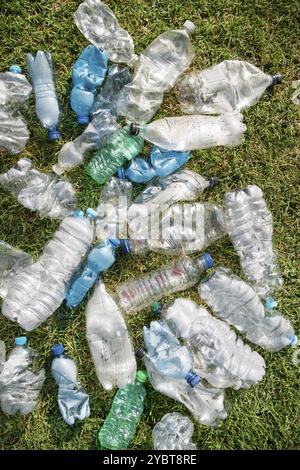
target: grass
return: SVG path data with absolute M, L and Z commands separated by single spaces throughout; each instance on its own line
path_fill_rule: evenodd
M 291 103 L 292 81 L 299 78 L 299 6 L 294 0 L 249 0 L 245 1 L 233 0 L 126 0 L 107 1 L 122 25 L 133 37 L 138 53 L 162 31 L 181 26 L 185 19 L 192 19 L 197 27 L 193 35 L 196 52 L 191 69 L 205 68 L 225 59 L 238 58 L 255 64 L 268 73 L 282 72 L 285 83 L 263 96 L 259 103 L 245 113 L 247 128 L 245 143 L 234 149 L 216 148 L 206 151 L 194 151 L 188 167 L 206 175 L 217 175 L 220 180 L 219 186 L 204 198 L 221 203 L 223 192 L 253 183 L 262 187 L 274 217 L 274 238 L 285 283 L 278 297 L 280 311 L 291 321 L 299 333 L 299 312 L 296 255 L 299 251 L 297 217 L 298 188 L 297 161 L 299 154 L 299 108 Z M 85 338 L 85 303 L 70 315 L 62 306 L 55 315 L 29 336 L 31 346 L 39 350 L 48 374 L 36 409 L 29 417 L 0 415 L 0 447 L 4 449 L 96 449 L 96 434 L 109 410 L 114 392 L 105 392 L 98 383 Z M 293 350 L 288 348 L 274 355 L 256 348 L 266 361 L 268 370 L 262 382 L 249 390 L 228 393 L 232 403 L 231 415 L 213 430 L 195 422 L 194 439 L 200 449 L 299 449 L 299 368 L 292 363 Z M 63 112 L 60 129 L 64 143 L 81 133 L 69 105 L 70 75 L 73 63 L 87 43 L 74 24 L 72 15 L 81 1 L 75 0 L 3 0 L 0 12 L 2 47 L 0 52 L 2 72 L 13 63 L 19 63 L 26 72 L 25 53 L 40 49 L 52 51 L 56 65 L 57 89 Z M 56 401 L 57 388 L 50 375 L 50 347 L 56 342 L 63 342 L 78 366 L 79 378 L 91 397 L 91 417 L 71 428 L 61 420 Z M 9 195 L 0 190 L 0 238 L 38 257 L 44 245 L 51 237 L 58 224 L 23 208 Z M 157 393 L 148 384 L 144 415 L 131 445 L 131 449 L 152 449 L 151 432 L 154 425 L 166 412 L 177 411 L 191 416 L 183 406 Z M 22 156 L 31 158 L 38 169 L 50 172 L 62 143 L 49 144 L 35 116 L 33 97 L 27 114 L 31 137 Z M 165 257 L 153 254 L 144 258 L 132 257 L 130 262 L 122 257 L 104 277 L 111 290 L 122 280 L 138 275 L 165 262 Z M 70 179 L 77 189 L 80 206 L 84 209 L 97 203 L 100 190 L 85 173 L 82 167 L 70 173 Z M 216 264 L 225 265 L 240 275 L 238 258 L 226 237 L 210 248 Z M 128 317 L 128 324 L 137 348 L 141 346 L 141 327 L 151 319 L 150 311 Z M 19 327 L 1 316 L 0 335 L 10 349 L 15 336 L 23 333 Z M 158 116 L 180 114 L 174 90 L 166 98 Z M 0 160 L 0 172 L 7 171 L 20 157 L 3 153 Z M 185 295 L 199 301 L 195 289 L 190 289 Z

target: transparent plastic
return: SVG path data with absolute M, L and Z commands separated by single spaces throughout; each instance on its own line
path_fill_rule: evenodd
M 154 426 L 152 433 L 153 446 L 154 450 L 197 450 L 197 446 L 192 441 L 192 437 L 194 430 L 194 426 L 188 417 L 184 416 L 177 412 L 173 412 L 164 415 L 160 421 Z
M 7 294 L 9 285 L 13 280 L 17 273 L 21 271 L 32 263 L 33 261 L 30 255 L 0 240 L 0 297 L 5 298 Z

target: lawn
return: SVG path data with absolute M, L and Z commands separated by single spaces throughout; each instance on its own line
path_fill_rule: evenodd
M 298 335 L 300 331 L 296 256 L 299 251 L 297 205 L 299 194 L 297 163 L 299 156 L 299 107 L 291 103 L 292 81 L 300 79 L 300 39 L 299 4 L 294 0 L 264 0 L 125 0 L 107 1 L 122 25 L 133 36 L 138 54 L 161 32 L 181 26 L 186 19 L 192 20 L 197 27 L 192 37 L 196 52 L 191 69 L 203 68 L 227 59 L 244 59 L 260 67 L 267 73 L 282 73 L 285 81 L 272 92 L 265 93 L 260 102 L 245 113 L 247 129 L 245 143 L 233 149 L 218 148 L 194 152 L 187 166 L 204 175 L 218 175 L 220 182 L 204 199 L 220 203 L 225 191 L 256 184 L 262 188 L 274 218 L 274 238 L 285 283 L 277 297 L 280 311 L 291 320 Z M 43 325 L 28 335 L 31 346 L 39 350 L 47 372 L 47 378 L 36 410 L 28 417 L 0 415 L 0 449 L 96 449 L 96 434 L 108 412 L 114 393 L 104 391 L 97 379 L 85 337 L 85 302 L 71 313 L 63 306 Z M 87 43 L 73 22 L 73 14 L 80 0 L 2 0 L 0 9 L 1 49 L 1 72 L 14 63 L 21 65 L 26 73 L 25 54 L 39 49 L 52 51 L 56 67 L 57 89 L 63 113 L 61 124 L 62 141 L 50 145 L 34 113 L 34 101 L 32 96 L 27 115 L 31 138 L 21 156 L 31 158 L 38 169 L 50 172 L 60 146 L 81 132 L 69 104 L 71 66 Z M 194 440 L 200 449 L 299 449 L 299 367 L 292 363 L 293 349 L 289 347 L 274 355 L 256 347 L 257 351 L 264 357 L 267 365 L 266 375 L 260 384 L 248 390 L 228 392 L 232 407 L 230 416 L 214 429 L 195 423 Z M 66 425 L 60 416 L 56 400 L 57 388 L 50 374 L 50 348 L 56 342 L 63 342 L 68 354 L 76 360 L 80 380 L 91 397 L 91 417 L 73 427 Z M 0 239 L 17 246 L 37 258 L 59 223 L 44 219 L 22 207 L 11 196 L 0 190 Z M 135 449 L 152 449 L 151 430 L 166 412 L 177 411 L 192 417 L 181 404 L 156 393 L 148 383 L 144 414 L 130 448 Z M 105 275 L 106 284 L 112 290 L 121 281 L 165 263 L 166 257 L 152 254 L 144 258 L 133 256 L 130 261 L 121 255 L 115 265 Z M 82 166 L 68 174 L 77 189 L 80 206 L 84 209 L 97 204 L 101 189 L 86 174 Z M 216 265 L 224 265 L 240 275 L 239 260 L 227 237 L 210 247 Z M 127 317 L 136 348 L 142 346 L 141 327 L 152 319 L 152 313 L 148 310 Z M 10 349 L 15 336 L 23 333 L 19 326 L 1 316 L 0 337 Z M 157 117 L 180 114 L 175 90 L 167 95 Z M 0 172 L 5 171 L 18 161 L 19 156 L 1 153 Z M 195 288 L 183 294 L 199 301 Z

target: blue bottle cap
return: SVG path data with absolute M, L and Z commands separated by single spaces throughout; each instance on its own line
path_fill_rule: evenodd
M 188 383 L 191 387 L 195 387 L 196 385 L 200 383 L 201 380 L 199 376 L 195 373 L 191 371 L 185 377 Z
M 277 301 L 273 298 L 270 298 L 266 299 L 265 303 L 265 307 L 268 309 L 272 309 L 276 307 L 277 307 Z
M 116 248 L 117 247 L 120 245 L 120 241 L 117 239 L 110 239 L 108 240 L 111 245 Z
M 202 259 L 204 262 L 206 270 L 207 269 L 212 268 L 214 264 L 213 260 L 210 254 L 208 253 L 204 253 L 203 257 L 202 255 Z
M 293 335 L 291 338 L 291 346 L 294 347 L 297 345 L 298 341 L 298 339 L 296 335 Z
M 51 349 L 53 356 L 55 356 L 55 357 L 60 355 L 64 353 L 64 346 L 62 344 L 58 343 L 59 344 L 55 344 Z
M 119 179 L 123 179 L 122 180 L 126 178 L 125 171 L 126 170 L 122 167 L 119 167 L 118 170 L 118 175 Z
M 49 141 L 52 141 L 59 140 L 61 136 L 59 131 L 56 129 L 49 129 L 48 132 L 48 137 Z
M 81 124 L 88 124 L 89 122 L 89 116 L 78 115 L 77 118 L 78 123 Z
M 132 246 L 130 240 L 126 239 L 121 239 L 120 242 L 120 244 L 123 254 L 126 255 L 131 252 L 132 252 Z
M 86 211 L 86 216 L 92 218 L 92 219 L 96 219 L 97 217 L 97 213 L 94 209 L 90 208 L 89 207 Z
M 19 336 L 21 337 L 16 337 L 15 340 L 15 345 L 18 346 L 22 346 L 26 344 L 27 342 L 27 337 L 25 336 Z
M 79 209 L 74 209 L 76 210 L 72 213 L 72 217 L 83 218 L 84 214 L 84 213 L 81 209 L 77 208 Z
M 9 67 L 9 71 L 13 73 L 21 74 L 22 72 L 22 71 L 21 67 L 15 64 L 13 64 L 13 65 Z

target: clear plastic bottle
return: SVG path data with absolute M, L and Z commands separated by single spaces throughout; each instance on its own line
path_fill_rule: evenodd
M 109 390 L 116 386 L 122 388 L 129 384 L 133 384 L 136 376 L 136 361 L 131 338 L 121 312 L 113 298 L 106 289 L 103 280 L 99 279 L 94 291 L 87 305 L 86 314 L 86 335 L 94 363 L 98 379 L 105 389 Z
M 23 336 L 15 338 L 15 346 L 8 355 L 6 360 L 0 370 L 0 400 L 2 412 L 14 415 L 19 411 L 25 415 L 30 413 L 36 408 L 39 394 L 45 380 L 45 374 L 44 369 L 37 371 L 32 370 L 38 356 L 38 352 L 27 346 L 27 338 Z
M 110 61 L 115 62 L 120 62 L 129 63 L 135 58 L 134 49 L 134 44 L 132 39 L 128 32 L 121 28 L 114 14 L 109 7 L 99 0 L 86 0 L 80 4 L 74 15 L 74 20 L 76 25 L 86 39 L 108 53 Z
M 123 450 L 127 449 L 135 434 L 137 425 L 143 412 L 144 402 L 146 395 L 146 391 L 144 385 L 147 379 L 147 375 L 142 371 L 138 371 L 136 375 L 136 380 L 134 384 L 129 384 L 124 388 L 118 390 L 113 400 L 110 411 L 98 433 L 98 441 L 102 449 Z
M 164 93 L 173 87 L 178 78 L 189 66 L 194 55 L 194 50 L 190 40 L 189 35 L 195 29 L 195 25 L 190 21 L 186 21 L 181 29 L 168 31 L 160 35 L 144 50 L 135 63 L 135 70 L 132 82 L 126 85 L 119 98 L 118 108 L 121 115 L 125 116 L 128 122 L 144 123 L 149 122 L 162 103 Z
M 194 430 L 193 424 L 188 417 L 184 416 L 176 412 L 165 414 L 159 422 L 154 427 L 152 431 L 152 437 L 154 450 L 197 450 L 196 446 L 192 441 L 192 437 Z
M 214 272 L 214 273 L 202 281 L 199 286 L 199 294 L 219 317 L 245 334 L 247 339 L 252 342 L 271 352 L 275 352 L 287 346 L 296 344 L 297 339 L 294 331 L 289 321 L 275 311 L 271 317 L 252 287 L 236 276 L 232 274 L 230 270 L 219 267 Z
M 199 115 L 172 117 L 165 118 L 140 126 L 133 124 L 130 127 L 130 132 L 135 136 L 139 135 L 148 141 L 156 145 L 165 149 L 179 151 L 189 151 L 219 146 L 235 147 L 243 142 L 243 134 L 246 130 L 246 126 L 242 123 L 243 117 L 240 113 L 224 113 L 223 115 L 217 116 L 211 116 Z
M 16 165 L 6 172 L 0 175 L 0 186 L 8 191 L 15 196 L 21 205 L 33 211 L 38 211 L 41 216 L 56 219 L 61 219 L 73 213 L 77 206 L 76 201 L 75 191 L 71 183 L 57 178 L 45 173 L 42 173 L 32 167 L 32 161 L 27 158 L 23 158 L 18 161 Z
M 30 331 L 36 328 L 54 313 L 64 299 L 66 291 L 66 286 L 77 268 L 85 256 L 94 239 L 94 223 L 95 211 L 89 209 L 85 217 L 82 211 L 77 211 L 71 216 L 64 219 L 52 238 L 46 245 L 38 261 L 23 270 L 10 282 L 8 292 L 2 307 L 2 313 L 11 320 L 19 323 L 25 330 Z
M 222 388 L 231 387 L 235 389 L 248 388 L 262 380 L 265 373 L 265 361 L 257 352 L 251 350 L 249 346 L 244 343 L 226 323 L 213 317 L 206 309 L 198 305 L 190 299 L 178 298 L 170 305 L 162 309 L 158 304 L 153 305 L 153 310 L 161 315 L 178 338 L 182 339 L 192 353 L 195 372 L 208 381 L 213 387 Z
M 226 60 L 207 69 L 195 72 L 187 75 L 178 83 L 179 97 L 182 111 L 188 114 L 216 114 L 235 111 L 241 112 L 243 109 L 248 108 L 257 102 L 267 88 L 282 82 L 282 77 L 279 75 L 272 76 L 265 73 L 255 66 L 247 62 L 236 60 Z
M 73 308 L 78 306 L 95 283 L 100 274 L 110 268 L 115 261 L 116 257 L 115 251 L 120 242 L 116 239 L 110 239 L 100 243 L 92 249 L 87 256 L 86 260 L 75 274 L 70 283 L 66 296 L 66 302 L 67 306 Z
M 179 258 L 167 265 L 163 267 L 144 275 L 139 278 L 124 282 L 118 285 L 116 291 L 118 298 L 118 302 L 120 306 L 125 313 L 129 313 L 141 310 L 162 298 L 173 293 L 187 289 L 197 283 L 203 271 L 212 267 L 213 263 L 211 256 L 207 253 L 200 257 L 193 259 L 187 256 Z
M 51 141 L 60 139 L 60 134 L 57 128 L 59 123 L 60 113 L 55 87 L 54 74 L 54 66 L 52 60 L 52 56 L 50 52 L 38 51 L 35 56 L 32 54 L 27 54 L 27 64 L 33 87 L 36 103 L 36 114 L 44 128 L 48 129 L 48 139 Z
M 17 273 L 21 271 L 32 263 L 33 261 L 30 255 L 0 240 L 0 297 L 4 298 L 7 294 L 9 283 L 12 282 Z
M 77 378 L 77 368 L 74 360 L 64 354 L 64 346 L 61 344 L 57 344 L 52 347 L 52 353 L 54 357 L 51 367 L 52 375 L 58 386 L 58 395 L 57 399 L 60 412 L 65 422 L 69 425 L 73 425 L 77 419 L 81 421 L 90 416 L 89 397 L 82 387 Z

